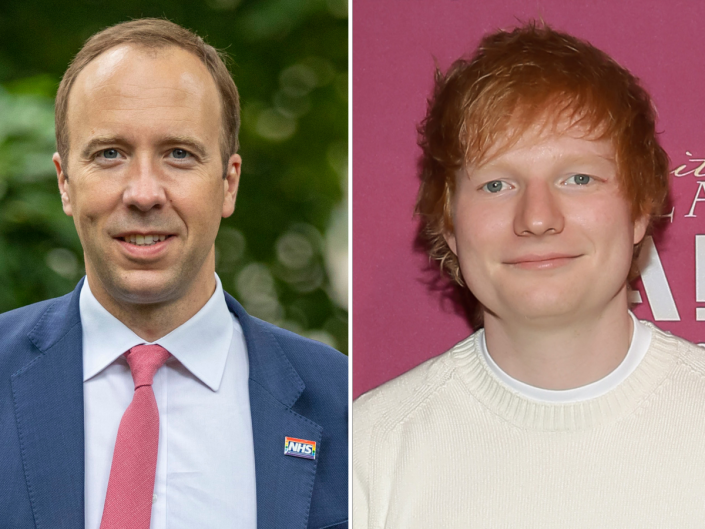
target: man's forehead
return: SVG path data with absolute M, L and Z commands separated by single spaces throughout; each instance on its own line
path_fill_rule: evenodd
M 569 140 L 584 140 L 592 145 L 589 150 L 593 154 L 613 161 L 615 156 L 613 142 L 605 135 L 605 126 L 601 123 L 593 124 L 579 114 L 550 108 L 532 116 L 516 112 L 508 121 L 499 134 L 495 134 L 496 140 L 492 143 L 488 144 L 482 152 L 474 153 L 469 149 L 465 167 L 478 168 L 491 164 L 509 152 L 518 149 L 525 149 L 539 146 L 546 143 L 550 140 L 565 139 L 562 143 L 566 149 L 565 155 L 577 154 L 569 152 L 571 147 L 577 144 Z
M 80 78 L 86 88 L 90 89 L 106 81 L 125 60 L 131 50 L 130 45 L 120 45 L 107 50 L 95 58 L 87 64 L 77 77 L 76 84 Z
M 159 97 L 159 90 L 171 91 L 175 89 L 186 96 L 190 94 L 207 94 L 207 98 L 219 101 L 217 87 L 210 73 L 200 59 L 191 53 L 176 46 L 168 46 L 154 49 L 132 44 L 121 44 L 105 51 L 89 62 L 77 76 L 69 94 L 69 120 L 71 115 L 70 109 L 86 98 L 119 95 L 137 98 Z
M 213 128 L 216 142 L 220 133 L 220 100 L 217 87 L 209 71 L 196 55 L 175 46 L 154 49 L 132 44 L 122 44 L 107 50 L 87 64 L 77 77 L 69 95 L 67 120 L 73 141 L 78 141 L 82 150 L 84 142 L 96 137 L 113 137 L 129 143 L 140 135 L 149 133 L 149 137 L 160 138 L 165 135 L 200 136 Z M 201 136 L 201 143 L 211 141 Z
M 132 87 L 137 94 L 141 89 L 140 85 L 152 85 L 157 86 L 163 83 L 178 81 L 178 87 L 189 92 L 202 90 L 213 91 L 213 95 L 217 96 L 217 87 L 210 73 L 200 59 L 192 53 L 177 46 L 167 46 L 155 48 L 131 43 L 117 45 L 105 51 L 89 62 L 77 76 L 69 94 L 69 108 L 73 102 L 75 94 L 87 95 L 111 88 L 111 83 L 131 75 L 134 82 L 120 86 L 120 90 L 125 91 Z M 154 61 L 163 61 L 171 65 L 167 68 L 158 69 L 160 63 Z M 161 76 L 152 75 L 156 66 Z

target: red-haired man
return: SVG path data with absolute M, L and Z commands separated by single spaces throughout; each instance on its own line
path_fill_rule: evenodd
M 638 275 L 635 262 L 641 243 L 668 196 L 668 158 L 656 139 L 653 104 L 635 77 L 591 44 L 543 26 L 531 25 L 486 36 L 472 58 L 457 60 L 445 75 L 439 74 L 426 117 L 420 128 L 423 163 L 417 210 L 423 221 L 429 253 L 458 284 L 468 288 L 477 301 L 476 333 L 441 355 L 358 399 L 354 415 L 354 524 L 356 528 L 405 527 L 684 527 L 705 521 L 705 449 L 705 366 L 700 349 L 635 318 L 628 306 L 628 281 Z

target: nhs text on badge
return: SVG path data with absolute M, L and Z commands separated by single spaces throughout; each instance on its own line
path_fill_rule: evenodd
M 315 459 L 316 455 L 316 442 L 307 440 L 289 437 L 285 437 L 285 447 L 284 454 L 287 455 L 309 459 Z

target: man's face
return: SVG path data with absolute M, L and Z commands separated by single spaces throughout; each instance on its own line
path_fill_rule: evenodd
M 161 303 L 179 299 L 197 284 L 213 280 L 213 248 L 221 217 L 232 215 L 240 170 L 240 157 L 234 154 L 228 161 L 225 180 L 219 146 L 221 127 L 220 99 L 214 81 L 202 63 L 190 53 L 175 47 L 152 51 L 128 45 L 110 49 L 88 64 L 75 80 L 68 104 L 69 160 L 54 156 L 65 213 L 73 217 L 84 250 L 87 273 L 92 289 L 102 289 L 114 300 L 130 303 Z
M 458 176 L 453 212 L 454 232 L 446 237 L 451 249 L 458 257 L 463 276 L 468 287 L 489 313 L 507 321 L 536 324 L 566 321 L 602 314 L 610 303 L 621 302 L 626 305 L 626 280 L 632 259 L 633 245 L 643 238 L 648 221 L 646 217 L 632 222 L 629 202 L 620 194 L 613 147 L 609 141 L 587 139 L 582 130 L 563 126 L 549 131 L 536 127 L 526 132 L 514 146 L 491 158 L 481 166 L 467 170 Z

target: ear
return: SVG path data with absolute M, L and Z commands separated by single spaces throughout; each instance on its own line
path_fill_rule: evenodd
M 222 213 L 222 217 L 226 218 L 232 215 L 234 211 L 240 176 L 242 160 L 239 154 L 233 154 L 228 161 L 225 177 L 223 180 L 224 190 L 224 197 Z
M 72 210 L 70 198 L 70 187 L 68 177 L 63 168 L 61 158 L 58 153 L 54 153 L 52 159 L 56 170 L 63 210 L 67 216 L 72 216 Z
M 457 247 L 456 240 L 455 236 L 453 232 L 445 232 L 443 236 L 446 242 L 450 248 L 453 253 L 457 256 Z
M 634 223 L 634 239 L 633 244 L 635 245 L 642 241 L 644 237 L 650 221 L 650 216 L 646 214 L 638 218 Z

